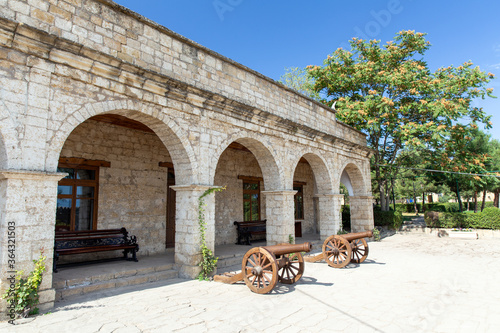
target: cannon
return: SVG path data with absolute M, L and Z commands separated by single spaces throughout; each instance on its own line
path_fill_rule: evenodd
M 250 290 L 259 294 L 264 294 L 270 292 L 275 286 L 278 281 L 287 284 L 292 284 L 298 281 L 301 277 L 304 271 L 304 261 L 301 252 L 310 252 L 312 247 L 311 243 L 307 242 L 302 244 L 284 244 L 269 246 L 255 247 L 246 252 L 242 261 L 242 270 L 238 273 L 228 273 L 214 276 L 214 281 L 231 284 L 243 280 Z
M 314 256 L 310 256 L 303 258 L 307 262 L 316 262 L 324 259 L 328 264 L 330 266 L 336 268 L 341 268 L 347 266 L 350 262 L 357 263 L 361 263 L 368 257 L 368 244 L 364 238 L 373 236 L 373 231 L 366 231 L 368 232 L 353 233 L 338 235 L 333 235 L 327 238 L 323 244 L 322 249 L 322 253 Z

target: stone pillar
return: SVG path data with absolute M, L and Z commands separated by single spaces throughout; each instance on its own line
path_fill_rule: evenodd
M 179 270 L 180 277 L 187 278 L 196 278 L 202 270 L 198 265 L 201 261 L 200 240 L 198 213 L 199 197 L 207 190 L 215 186 L 187 185 L 178 185 L 170 187 L 176 191 L 176 217 L 175 250 L 175 263 Z M 206 225 L 206 241 L 207 247 L 214 252 L 215 236 L 215 196 L 212 194 L 204 198 L 205 203 L 204 210 Z
M 289 235 L 295 237 L 294 197 L 297 191 L 285 190 L 280 190 L 278 191 L 262 191 L 261 193 L 265 196 L 266 204 L 266 231 L 267 245 L 275 245 L 281 243 L 289 243 Z
M 341 207 L 343 195 L 339 194 L 318 194 L 314 196 L 318 201 L 318 216 L 320 239 L 323 241 L 330 236 L 336 234 L 340 228 L 341 222 Z
M 351 218 L 351 226 L 352 232 L 362 232 L 366 231 L 373 230 L 374 226 L 373 211 L 373 196 L 350 196 L 349 198 Z
M 1 278 L 0 287 L 0 293 L 3 294 L 10 286 L 8 279 L 17 271 L 22 270 L 26 275 L 34 269 L 33 260 L 39 259 L 41 249 L 47 258 L 45 263 L 46 267 L 39 293 L 40 299 L 39 309 L 44 310 L 54 307 L 55 291 L 52 287 L 52 269 L 56 211 L 57 189 L 58 181 L 67 174 L 61 173 L 52 173 L 28 171 L 0 170 L 0 274 Z M 3 299 L 0 304 L 0 312 L 5 316 L 6 303 Z

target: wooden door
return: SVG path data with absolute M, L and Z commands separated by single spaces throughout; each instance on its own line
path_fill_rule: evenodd
M 175 247 L 175 214 L 176 206 L 175 202 L 176 200 L 176 196 L 175 191 L 170 187 L 175 185 L 175 175 L 173 169 L 169 168 L 168 170 L 167 191 L 167 201 L 166 224 L 166 247 L 168 248 Z

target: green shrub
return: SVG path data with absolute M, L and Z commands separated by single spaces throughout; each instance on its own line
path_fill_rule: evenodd
M 16 318 L 24 318 L 31 314 L 37 314 L 39 309 L 35 306 L 39 304 L 39 295 L 38 293 L 41 282 L 42 284 L 43 273 L 46 269 L 45 264 L 46 256 L 44 256 L 42 251 L 38 260 L 33 260 L 34 266 L 34 270 L 29 273 L 26 277 L 23 271 L 17 271 L 15 277 L 12 278 L 11 285 L 1 297 L 6 300 L 9 305 L 8 306 L 11 310 L 10 316 L 11 320 L 8 322 L 12 323 L 12 320 Z
M 493 207 L 488 207 L 482 212 L 475 213 L 469 212 L 465 212 L 461 213 L 457 212 L 434 212 L 430 211 L 426 213 L 424 217 L 426 225 L 429 227 L 442 228 L 464 228 L 487 229 L 500 229 L 500 209 Z
M 373 215 L 374 213 L 374 222 L 375 226 L 386 226 L 391 229 L 396 229 L 396 230 L 400 228 L 403 222 L 403 216 L 401 212 L 387 211 L 388 212 L 378 211 L 374 210 Z

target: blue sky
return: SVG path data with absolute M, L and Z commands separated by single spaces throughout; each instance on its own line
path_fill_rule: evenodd
M 458 66 L 469 59 L 484 71 L 494 73 L 496 77 L 489 85 L 498 99 L 477 100 L 475 105 L 482 106 L 492 117 L 493 127 L 489 132 L 493 138 L 500 139 L 500 2 L 492 0 L 471 1 L 457 0 L 453 1 L 425 0 L 360 0 L 356 1 L 310 0 L 267 1 L 261 0 L 115 0 L 120 4 L 202 45 L 276 80 L 284 73 L 286 67 L 304 67 L 311 64 L 320 66 L 326 57 L 339 47 L 347 45 L 347 41 L 353 37 L 357 37 L 382 40 L 383 43 L 393 38 L 396 32 L 403 30 L 414 30 L 427 33 L 427 38 L 432 45 L 425 58 L 432 70 L 451 65 Z

